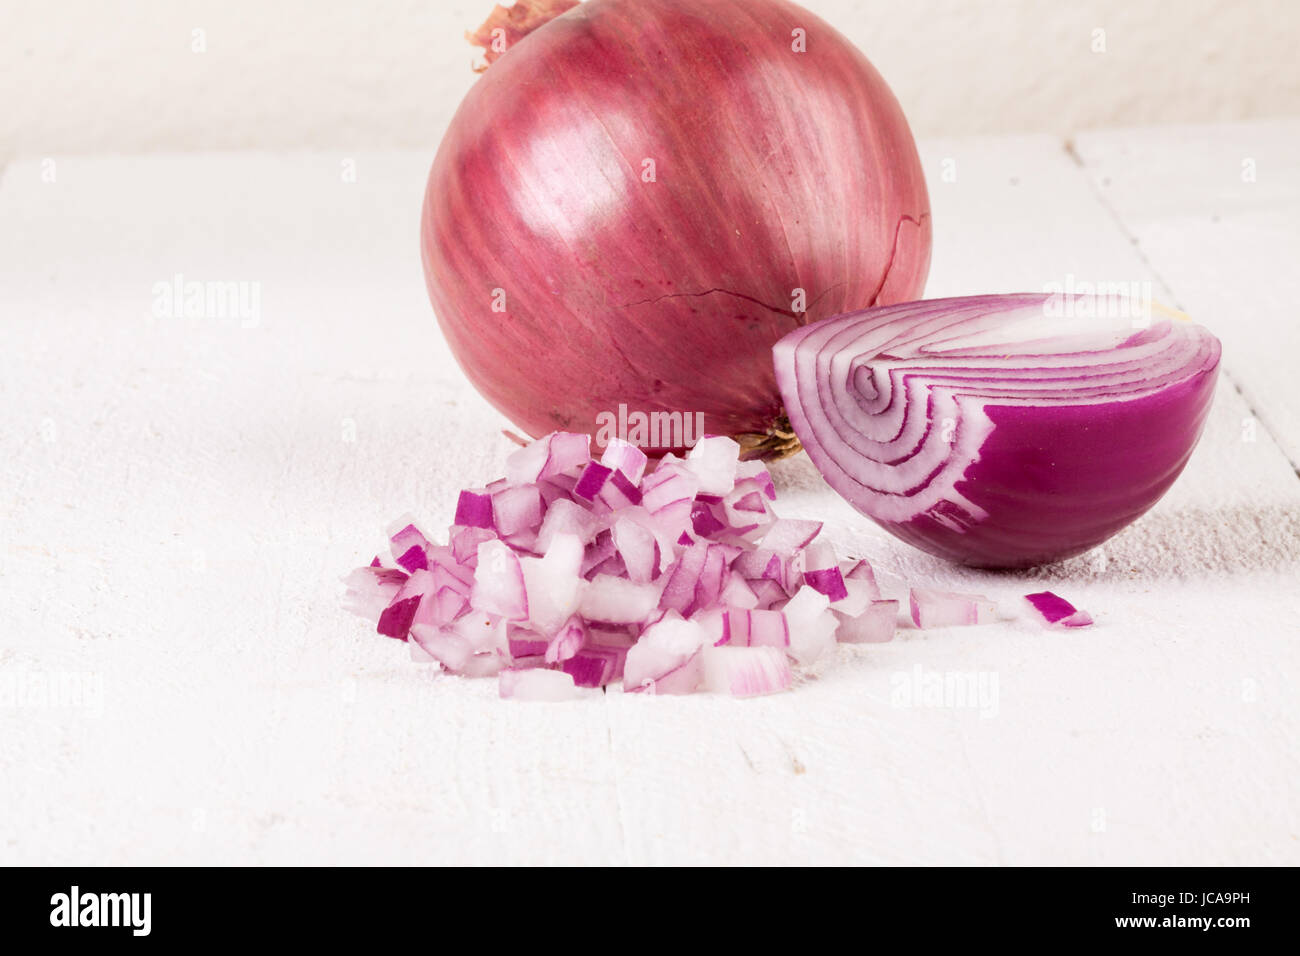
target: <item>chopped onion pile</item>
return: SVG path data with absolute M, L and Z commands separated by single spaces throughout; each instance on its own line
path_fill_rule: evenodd
M 511 454 L 505 479 L 461 492 L 446 544 L 436 543 L 409 519 L 390 528 L 391 562 L 376 560 L 346 577 L 348 609 L 375 621 L 379 634 L 409 642 L 414 660 L 438 663 L 453 674 L 498 677 L 501 697 L 555 700 L 621 680 L 627 691 L 673 695 L 708 690 L 744 697 L 784 690 L 792 684 L 791 664 L 810 665 L 840 642 L 888 642 L 894 634 L 899 602 L 883 599 L 867 561 L 838 562 L 831 546 L 817 540 L 820 522 L 780 519 L 770 510 L 776 489 L 762 463 L 739 461 L 739 444 L 725 437 L 704 437 L 683 459 L 667 454 L 653 469 L 640 449 L 615 439 L 597 461 L 590 457 L 588 436 L 556 432 Z
M 1162 496 L 1181 471 L 1197 442 L 1213 395 L 1221 346 L 1213 334 L 1190 322 L 1159 320 L 1134 324 L 1134 308 L 1092 298 L 1030 294 L 927 300 L 845 314 L 791 332 L 774 349 L 776 371 L 787 413 L 800 441 L 827 482 L 854 507 L 906 542 L 941 557 L 977 566 L 1023 567 L 1062 559 L 1091 549 L 1139 517 Z
M 446 544 L 436 543 L 408 518 L 389 528 L 390 560 L 379 558 L 346 576 L 346 608 L 376 623 L 378 634 L 408 642 L 413 661 L 436 663 L 455 675 L 497 678 L 501 698 L 557 702 L 621 680 L 625 692 L 671 695 L 707 691 L 745 698 L 789 689 L 797 666 L 812 665 L 839 643 L 882 643 L 894 638 L 901 602 L 883 598 L 873 570 L 866 560 L 838 561 L 831 546 L 818 540 L 821 522 L 778 518 L 770 509 L 776 489 L 763 463 L 740 461 L 738 443 L 723 437 L 703 438 L 683 460 L 668 454 L 651 470 L 645 453 L 617 439 L 592 461 L 587 436 L 556 432 L 513 453 L 507 463 L 507 478 L 461 493 Z M 908 595 L 912 622 L 922 629 L 993 623 L 999 619 L 995 602 L 983 596 L 912 587 Z M 1076 627 L 1092 623 L 1092 618 L 1049 591 L 1026 596 L 1027 605 L 1046 627 Z

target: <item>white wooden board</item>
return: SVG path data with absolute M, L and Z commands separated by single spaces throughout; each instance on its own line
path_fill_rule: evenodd
M 1075 150 L 1091 176 L 1104 203 L 1111 209 L 1152 269 L 1173 289 L 1178 306 L 1211 327 L 1225 344 L 1224 366 L 1262 423 L 1280 442 L 1294 465 L 1300 469 L 1300 388 L 1295 367 L 1300 363 L 1300 159 L 1300 118 L 1241 124 L 1090 132 L 1076 137 Z
M 57 158 L 53 183 L 39 160 L 14 161 L 0 185 L 0 674 L 0 830 L 0 863 L 472 862 L 1296 863 L 1300 532 L 1300 481 L 1268 427 L 1244 433 L 1252 407 L 1231 387 L 1222 387 L 1206 434 L 1184 477 L 1149 516 L 1096 553 L 1032 575 L 992 575 L 948 567 L 884 536 L 836 499 L 803 459 L 776 469 L 783 513 L 826 518 L 832 541 L 870 556 L 896 586 L 913 579 L 1013 597 L 1048 585 L 1094 613 L 1099 626 L 1072 636 L 1020 624 L 904 633 L 890 646 L 843 649 L 789 694 L 755 701 L 598 695 L 567 705 L 521 705 L 496 700 L 494 683 L 439 677 L 338 609 L 339 576 L 374 552 L 386 522 L 406 510 L 445 526 L 458 488 L 498 474 L 510 446 L 498 435 L 505 422 L 470 389 L 442 344 L 424 295 L 415 240 L 425 154 Z M 923 143 L 937 230 L 930 295 L 1038 288 L 1066 277 L 1168 281 L 1161 294 L 1190 308 L 1176 271 L 1142 256 L 1075 158 L 1051 138 L 1007 138 Z M 260 283 L 256 322 L 154 316 L 154 285 L 184 277 Z M 899 707 L 899 687 L 948 672 L 981 681 L 989 696 L 978 707 Z M 90 691 L 82 700 L 45 701 L 34 692 L 40 681 Z M 1253 380 L 1247 363 L 1230 369 L 1247 396 Z M 1240 309 L 1239 321 L 1266 324 L 1264 307 Z M 1265 303 L 1265 293 L 1244 284 L 1239 301 Z

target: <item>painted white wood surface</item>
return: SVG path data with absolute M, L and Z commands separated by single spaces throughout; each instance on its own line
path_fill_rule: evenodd
M 836 544 L 869 555 L 896 588 L 909 579 L 981 590 L 1006 600 L 1050 586 L 1094 613 L 1099 625 L 1074 636 L 1049 633 L 1019 620 L 982 628 L 903 632 L 890 646 L 841 649 L 789 694 L 753 701 L 599 695 L 565 705 L 520 705 L 495 699 L 495 684 L 439 676 L 338 609 L 339 576 L 379 546 L 382 526 L 405 510 L 445 525 L 458 487 L 500 473 L 505 422 L 468 387 L 442 344 L 424 295 L 415 238 L 427 156 L 314 154 L 58 159 L 52 184 L 38 160 L 12 163 L 0 185 L 0 599 L 0 707 L 0 863 L 442 862 L 1297 863 L 1300 482 L 1274 435 L 1297 400 L 1282 350 L 1239 359 L 1235 340 L 1277 329 L 1270 291 L 1244 282 L 1229 303 L 1197 291 L 1206 251 L 1147 248 L 1144 228 L 1199 215 L 1195 165 L 1140 187 L 1151 203 L 1132 206 L 1094 184 L 1138 176 L 1101 138 L 1079 141 L 1077 158 L 1049 137 L 923 143 L 934 207 L 935 259 L 928 295 L 1039 288 L 1065 279 L 1146 280 L 1224 335 L 1230 373 L 1268 427 L 1243 429 L 1252 407 L 1225 382 L 1203 441 L 1183 478 L 1152 513 L 1094 554 L 1027 575 L 993 575 L 949 567 L 886 537 L 836 499 L 803 459 L 777 468 L 783 513 L 823 517 Z M 258 323 L 153 317 L 153 286 L 175 276 L 261 283 Z M 984 708 L 900 707 L 894 690 L 918 671 L 995 677 L 998 695 Z M 90 673 L 102 688 L 100 707 L 42 707 L 13 697 L 15 685 Z M 1295 238 L 1295 218 L 1256 241 L 1246 214 L 1236 225 L 1242 268 Z M 1177 156 L 1162 135 L 1146 131 L 1147 149 Z
M 1087 168 L 1104 203 L 1111 208 L 1152 269 L 1173 289 L 1179 307 L 1210 320 L 1225 346 L 1225 369 L 1258 415 L 1300 469 L 1300 388 L 1294 371 L 1300 355 L 1300 118 L 1234 125 L 1105 131 L 1081 134 L 1073 148 Z

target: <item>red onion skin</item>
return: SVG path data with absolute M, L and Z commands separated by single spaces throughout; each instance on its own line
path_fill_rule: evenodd
M 598 434 L 601 414 L 618 411 L 703 413 L 706 434 L 766 433 L 782 412 L 769 349 L 781 336 L 807 322 L 866 306 L 915 299 L 924 285 L 930 258 L 929 202 L 916 149 L 898 103 L 864 55 L 819 18 L 783 0 L 589 0 L 527 36 L 493 63 L 462 103 L 433 162 L 424 203 L 421 242 L 428 291 L 444 334 L 471 383 L 516 425 L 535 437 L 557 429 Z M 795 29 L 806 30 L 806 52 L 793 52 Z M 792 309 L 795 288 L 805 290 L 806 313 Z M 658 454 L 678 447 L 662 441 L 646 450 Z M 655 181 L 645 182 L 646 160 L 653 160 Z

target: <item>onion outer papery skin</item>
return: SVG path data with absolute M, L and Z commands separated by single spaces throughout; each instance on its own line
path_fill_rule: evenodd
M 1179 476 L 1198 440 L 1212 400 L 1220 353 L 1219 341 L 1200 325 L 1157 319 L 1138 329 L 1131 319 L 1087 319 L 1115 306 L 1109 300 L 1024 293 L 921 301 L 845 314 L 792 332 L 774 348 L 775 370 L 791 423 L 817 469 L 840 495 L 895 536 L 927 552 L 962 564 L 993 568 L 1026 567 L 1069 558 L 1095 547 L 1145 513 Z M 1068 329 L 1062 315 L 1081 315 Z
M 525 36 L 492 64 L 464 100 L 436 154 L 425 197 L 420 241 L 428 290 L 444 334 L 468 378 L 491 403 L 533 437 L 558 429 L 600 435 L 601 416 L 619 411 L 703 416 L 698 436 L 780 433 L 781 405 L 770 363 L 770 348 L 781 336 L 807 322 L 870 305 L 919 296 L 930 264 L 929 203 L 919 159 L 900 107 L 880 76 L 857 49 L 818 17 L 782 0 L 589 0 Z M 682 449 L 680 441 L 641 442 L 653 454 Z M 806 53 L 792 50 L 794 30 L 806 31 Z M 795 311 L 795 289 L 803 289 L 806 312 Z M 654 160 L 655 182 L 644 182 L 646 160 Z

